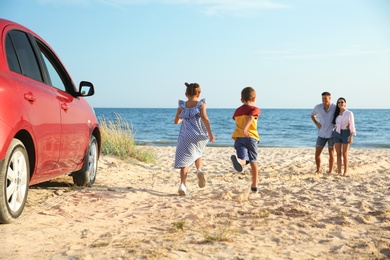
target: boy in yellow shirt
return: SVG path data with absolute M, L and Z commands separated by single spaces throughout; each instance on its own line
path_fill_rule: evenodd
M 233 118 L 236 122 L 236 128 L 232 136 L 235 141 L 234 145 L 237 155 L 232 155 L 231 158 L 234 168 L 239 172 L 243 172 L 243 166 L 250 163 L 252 178 L 251 191 L 257 194 L 258 174 L 258 167 L 257 163 L 258 145 L 260 138 L 257 129 L 257 122 L 260 115 L 260 109 L 255 106 L 256 98 L 256 91 L 251 87 L 245 87 L 241 93 L 241 100 L 243 105 L 236 109 Z

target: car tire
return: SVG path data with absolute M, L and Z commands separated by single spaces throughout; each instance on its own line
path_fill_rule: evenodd
M 16 220 L 21 214 L 25 206 L 27 198 L 29 186 L 30 175 L 29 158 L 25 147 L 21 141 L 17 139 L 13 139 L 7 151 L 4 162 L 0 170 L 0 223 L 8 224 Z
M 78 171 L 72 173 L 73 181 L 76 186 L 83 186 L 92 187 L 95 181 L 96 177 L 98 162 L 98 143 L 96 138 L 92 135 L 90 140 L 88 149 L 84 162 L 82 169 Z

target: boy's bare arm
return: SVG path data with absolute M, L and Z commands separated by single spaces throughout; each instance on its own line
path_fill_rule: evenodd
M 243 130 L 243 132 L 244 136 L 249 137 L 250 137 L 250 135 L 248 131 L 248 129 L 252 122 L 254 121 L 256 117 L 254 116 L 249 116 L 247 120 L 244 125 Z

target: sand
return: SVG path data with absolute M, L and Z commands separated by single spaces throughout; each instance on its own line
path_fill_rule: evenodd
M 349 178 L 326 174 L 328 154 L 323 151 L 323 173 L 315 174 L 314 148 L 260 148 L 259 161 L 259 194 L 249 194 L 251 175 L 247 166 L 242 174 L 235 172 L 229 160 L 230 155 L 234 153 L 234 148 L 205 147 L 204 168 L 207 185 L 204 189 L 197 188 L 197 179 L 192 166 L 187 183 L 190 195 L 185 197 L 178 196 L 179 170 L 173 169 L 174 147 L 152 147 L 157 156 L 157 164 L 147 164 L 132 160 L 123 161 L 109 156 L 100 157 L 97 180 L 92 188 L 73 188 L 71 177 L 66 176 L 49 182 L 30 187 L 26 208 L 21 217 L 14 223 L 0 226 L 1 245 L 0 250 L 0 259 L 213 259 L 390 259 L 390 149 L 351 149 Z

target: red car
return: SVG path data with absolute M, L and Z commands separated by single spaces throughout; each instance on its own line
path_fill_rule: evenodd
M 32 31 L 16 23 L 0 18 L 0 192 L 0 223 L 10 223 L 20 216 L 24 208 L 26 202 L 29 186 L 52 179 L 61 175 L 70 174 L 76 186 L 92 186 L 95 181 L 101 145 L 101 137 L 98 122 L 92 107 L 85 101 L 84 97 L 94 95 L 94 87 L 91 82 L 82 81 L 77 89 L 68 73 L 58 57 L 49 45 L 45 41 Z

